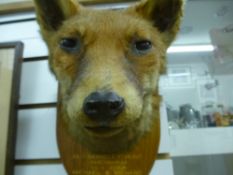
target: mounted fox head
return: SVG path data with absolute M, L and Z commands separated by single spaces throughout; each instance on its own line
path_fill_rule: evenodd
M 60 89 L 60 99 L 61 107 L 60 111 L 68 126 L 69 132 L 81 143 L 92 151 L 102 153 L 123 151 L 129 149 L 145 132 L 150 131 L 153 122 L 159 129 L 159 118 L 158 114 L 159 102 L 159 96 L 157 92 L 157 87 L 159 75 L 164 71 L 166 50 L 174 39 L 178 31 L 182 14 L 182 0 L 143 0 L 126 9 L 116 10 L 97 10 L 86 8 L 79 4 L 73 0 L 35 0 L 37 16 L 41 29 L 42 35 L 48 46 L 50 55 L 50 66 L 59 81 Z

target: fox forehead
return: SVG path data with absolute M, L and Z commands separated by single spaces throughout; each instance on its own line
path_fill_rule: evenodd
M 158 30 L 149 22 L 140 17 L 125 10 L 104 10 L 84 9 L 80 13 L 65 21 L 62 26 L 58 32 L 58 36 L 63 37 L 74 37 L 78 35 L 88 40 L 88 39 L 95 38 L 95 39 L 100 38 L 107 38 L 109 41 L 109 38 L 120 40 L 121 38 L 125 40 L 140 39 L 146 39 L 151 40 L 156 36 L 158 40 L 160 36 Z
M 101 65 L 98 67 L 103 67 L 107 64 L 110 69 L 119 71 L 119 65 L 125 64 L 125 58 L 131 62 L 138 71 L 138 74 L 154 69 L 157 64 L 157 59 L 164 59 L 165 46 L 162 40 L 161 35 L 157 29 L 153 25 L 153 24 L 141 17 L 127 10 L 104 10 L 84 9 L 76 15 L 65 21 L 55 35 L 55 39 L 56 43 L 51 43 L 55 59 L 52 61 L 61 60 L 64 64 L 73 63 L 70 65 L 78 64 L 82 65 L 82 62 L 90 66 L 92 63 L 95 67 L 92 70 L 96 70 L 97 65 Z M 53 49 L 55 45 L 59 47 L 58 43 L 63 38 L 74 38 L 76 37 L 80 37 L 82 50 L 82 54 L 78 55 L 72 54 L 68 55 L 61 50 L 63 49 Z M 135 54 L 133 49 L 134 45 L 137 40 L 148 40 L 152 42 L 153 46 L 151 50 L 148 53 L 140 55 Z M 77 57 L 81 59 L 71 59 L 67 57 Z M 103 66 L 102 61 L 106 61 Z M 76 71 L 72 70 L 73 74 Z M 82 68 L 83 72 L 84 68 Z

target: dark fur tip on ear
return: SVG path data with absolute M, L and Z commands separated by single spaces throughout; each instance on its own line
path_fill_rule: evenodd
M 136 7 L 136 11 L 141 14 L 144 18 L 146 18 L 154 23 L 154 26 L 158 28 L 160 30 L 158 31 L 165 32 L 171 30 L 180 22 L 180 18 L 182 17 L 183 4 L 183 0 L 144 0 Z
M 78 7 L 76 3 L 75 4 L 73 0 L 34 0 L 36 12 L 37 14 L 37 18 L 40 24 L 40 25 L 43 29 L 51 31 L 56 30 L 59 28 L 64 20 L 73 15 L 77 12 Z
M 182 15 L 182 3 L 183 5 L 182 1 L 178 0 L 173 0 L 166 6 L 169 8 L 162 9 L 158 9 L 159 13 L 163 15 L 159 17 L 158 18 L 155 22 L 155 26 L 158 26 L 160 30 L 161 31 L 163 32 L 170 29 L 177 23 L 179 19 Z M 156 17 L 157 13 L 155 9 L 151 15 Z

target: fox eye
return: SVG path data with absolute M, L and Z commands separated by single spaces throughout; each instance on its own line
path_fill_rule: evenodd
M 60 47 L 64 50 L 68 52 L 78 52 L 80 49 L 81 44 L 79 39 L 73 38 L 64 38 L 60 40 Z
M 134 49 L 137 54 L 144 54 L 149 51 L 152 47 L 152 45 L 151 41 L 147 40 L 138 40 L 140 41 L 135 41 L 134 44 Z

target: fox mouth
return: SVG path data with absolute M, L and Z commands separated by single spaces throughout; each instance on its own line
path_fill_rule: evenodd
M 85 127 L 85 130 L 90 134 L 94 136 L 105 137 L 110 137 L 116 135 L 120 133 L 124 130 L 124 127 L 118 127 L 102 126 L 97 126 L 95 127 Z

